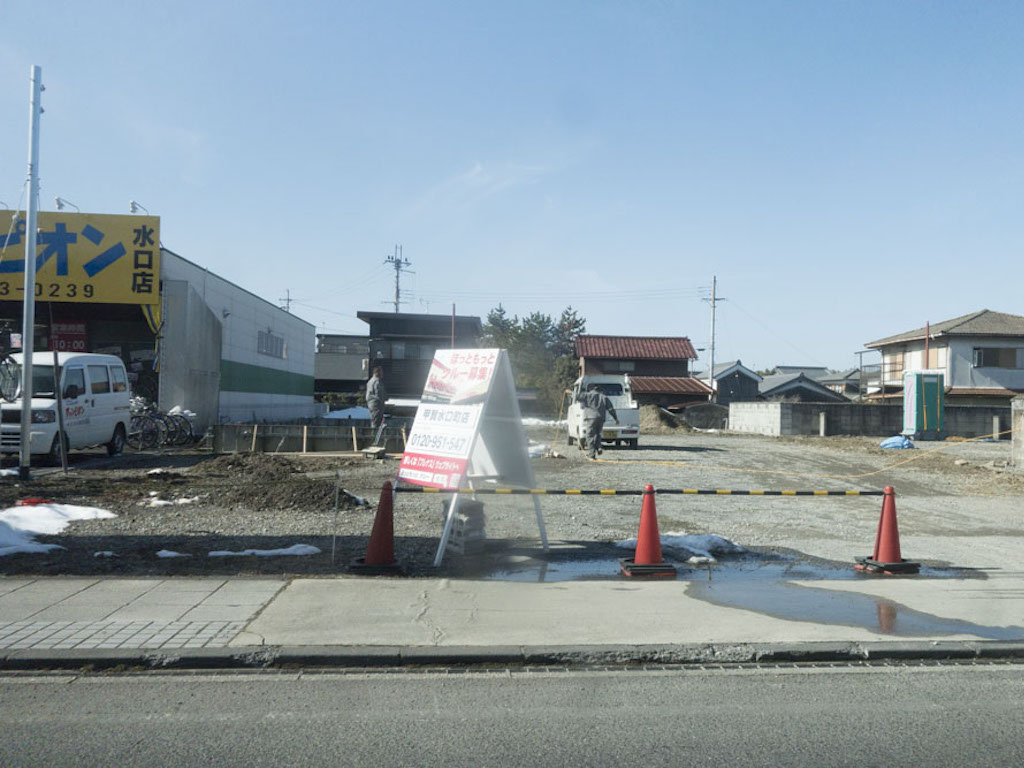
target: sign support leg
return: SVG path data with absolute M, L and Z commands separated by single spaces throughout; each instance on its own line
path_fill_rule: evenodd
M 434 567 L 440 567 L 450 535 L 453 524 L 456 516 L 459 494 L 455 493 L 452 498 L 448 511 L 438 549 L 433 563 Z
M 541 509 L 540 500 L 535 496 L 533 496 L 533 500 L 542 546 L 545 551 L 549 550 L 549 544 L 547 536 L 546 529 Z

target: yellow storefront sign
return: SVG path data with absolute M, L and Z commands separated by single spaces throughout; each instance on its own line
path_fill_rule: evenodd
M 35 296 L 38 301 L 138 304 L 154 327 L 159 327 L 160 301 L 160 252 L 159 217 L 55 212 L 39 212 L 38 219 Z M 20 300 L 24 297 L 25 214 L 0 210 L 0 300 Z

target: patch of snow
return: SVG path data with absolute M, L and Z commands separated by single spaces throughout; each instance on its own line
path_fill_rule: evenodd
M 65 548 L 55 544 L 38 544 L 33 537 L 38 534 L 58 535 L 74 520 L 87 519 L 114 518 L 115 514 L 105 510 L 89 507 L 59 504 L 40 504 L 7 508 L 0 512 L 0 556 L 22 552 L 27 553 L 39 553 Z
M 691 558 L 686 561 L 696 564 L 711 563 L 717 562 L 715 555 L 744 553 L 745 549 L 726 538 L 715 534 L 687 534 L 680 532 L 670 532 L 661 536 L 661 545 L 663 549 L 680 549 L 691 553 Z M 622 542 L 617 542 L 616 546 L 628 549 L 636 549 L 637 538 L 633 538 Z
M 94 553 L 94 557 L 100 557 L 107 558 L 116 557 L 115 552 L 111 551 L 98 551 Z
M 0 476 L 19 476 L 21 472 L 17 469 L 0 469 Z
M 32 534 L 12 528 L 7 522 L 0 520 L 0 556 L 4 556 L 17 553 L 42 553 L 57 549 L 65 549 L 59 545 L 36 543 Z
M 528 445 L 528 456 L 531 458 L 539 458 L 545 455 L 549 451 L 549 446 L 545 444 L 530 441 Z
M 167 470 L 162 468 L 156 468 L 146 472 L 147 475 L 155 475 L 162 474 L 167 472 Z
M 541 426 L 564 427 L 568 424 L 566 420 L 547 420 L 530 417 L 520 419 L 523 426 Z
M 190 498 L 186 497 L 175 499 L 173 503 L 178 505 L 189 504 L 197 502 L 201 498 L 198 496 Z
M 149 500 L 148 503 L 144 502 L 141 502 L 141 505 L 151 507 L 157 507 L 173 505 L 175 503 L 172 501 L 164 500 L 154 497 Z
M 267 550 L 249 549 L 242 551 L 230 551 L 222 550 L 209 552 L 207 556 L 214 557 L 237 556 L 288 556 L 311 555 L 319 554 L 321 550 L 311 545 L 297 544 L 284 549 Z
M 7 508 L 0 513 L 0 520 L 8 524 L 12 529 L 34 534 L 59 534 L 74 520 L 115 518 L 115 514 L 106 510 L 90 507 L 61 504 L 48 503 L 46 504 L 30 505 Z
M 190 557 L 193 555 L 180 553 L 174 551 L 168 550 L 161 550 L 156 553 L 156 557 L 163 558 L 171 558 L 186 557 Z
M 355 494 L 341 487 L 340 491 L 350 498 L 359 506 L 368 506 L 368 503 L 366 499 Z

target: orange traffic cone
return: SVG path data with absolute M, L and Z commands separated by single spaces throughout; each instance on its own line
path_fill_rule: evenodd
M 900 574 L 914 574 L 919 572 L 920 564 L 906 561 L 901 557 L 894 491 L 893 486 L 887 486 L 884 491 L 883 502 L 873 555 L 872 557 L 857 558 L 856 570 L 889 575 Z
M 384 482 L 367 550 L 366 556 L 352 561 L 349 568 L 350 572 L 372 575 L 394 574 L 401 571 L 401 565 L 394 557 L 393 512 L 393 494 L 391 482 Z
M 636 549 L 633 559 L 620 559 L 621 572 L 628 577 L 675 578 L 677 568 L 663 561 L 657 519 L 654 488 L 649 483 L 644 489 L 642 509 Z

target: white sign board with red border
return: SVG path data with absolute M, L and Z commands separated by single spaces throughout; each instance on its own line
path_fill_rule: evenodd
M 431 366 L 398 474 L 399 479 L 418 485 L 446 489 L 458 489 L 465 474 L 485 403 L 490 391 L 495 369 L 502 350 L 437 350 Z
M 436 350 L 398 473 L 398 480 L 416 485 L 454 491 L 435 565 L 440 564 L 458 505 L 459 491 L 468 492 L 484 483 L 497 483 L 504 487 L 534 487 L 534 477 L 518 405 L 510 362 L 506 351 L 499 349 Z M 548 546 L 539 500 L 532 496 L 544 549 Z

